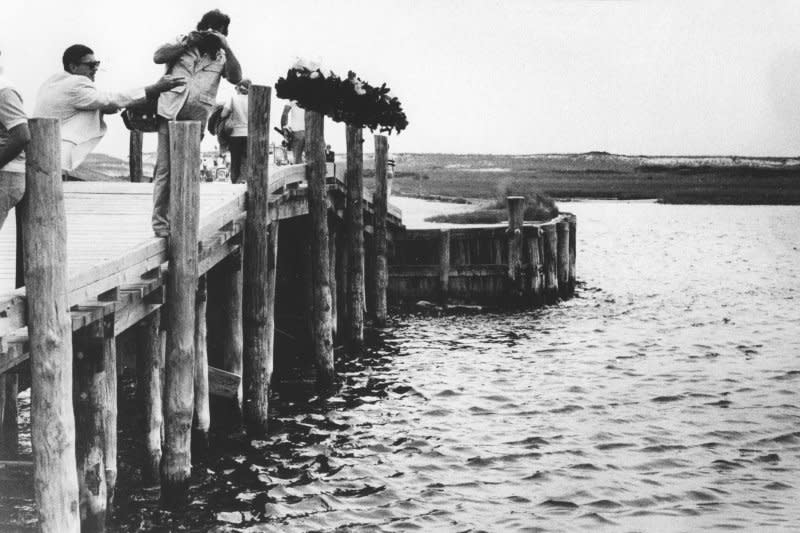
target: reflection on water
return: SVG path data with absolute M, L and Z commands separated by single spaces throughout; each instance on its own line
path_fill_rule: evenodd
M 584 202 L 561 207 L 578 215 L 578 297 L 558 306 L 527 313 L 460 316 L 397 316 L 379 344 L 362 358 L 337 363 L 344 384 L 336 397 L 304 403 L 276 402 L 272 432 L 266 442 L 226 439 L 227 455 L 197 469 L 190 513 L 179 516 L 157 511 L 156 492 L 133 487 L 130 494 L 122 493 L 116 529 L 167 531 L 179 524 L 218 531 L 570 531 L 601 528 L 631 531 L 694 531 L 708 529 L 795 530 L 800 522 L 800 350 L 798 288 L 800 273 L 800 207 L 665 206 L 645 203 Z

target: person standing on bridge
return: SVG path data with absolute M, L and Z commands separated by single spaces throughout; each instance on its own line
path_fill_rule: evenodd
M 19 93 L 3 75 L 2 54 L 0 50 L 0 230 L 9 212 L 23 196 L 25 188 L 25 170 L 24 149 L 30 139 L 30 135 L 21 97 Z
M 248 128 L 248 94 L 251 83 L 249 79 L 243 79 L 236 86 L 236 92 L 222 109 L 221 118 L 228 118 L 228 126 L 231 130 L 229 139 L 230 163 L 230 177 L 232 183 L 238 183 L 245 170 L 246 160 Z
M 152 226 L 156 237 L 169 237 L 169 225 L 168 210 L 169 206 L 170 154 L 168 122 L 172 120 L 192 120 L 201 121 L 201 132 L 215 103 L 220 80 L 224 77 L 231 83 L 238 84 L 242 78 L 241 67 L 227 40 L 230 17 L 216 9 L 204 14 L 194 31 L 158 48 L 154 55 L 154 63 L 165 64 L 171 73 L 187 77 L 187 85 L 161 94 L 158 101 L 158 140 L 157 159 L 154 175 Z
M 123 92 L 110 92 L 98 90 L 95 84 L 95 77 L 100 65 L 91 48 L 81 44 L 76 44 L 67 48 L 62 55 L 63 70 L 48 78 L 39 89 L 34 109 L 34 116 L 58 118 L 61 122 L 62 144 L 61 148 L 62 170 L 66 172 L 74 171 L 94 149 L 106 133 L 107 128 L 102 115 L 114 113 L 120 109 L 134 103 L 144 102 L 147 97 L 154 98 L 162 92 L 185 84 L 185 80 L 179 76 L 165 75 L 151 85 Z
M 303 161 L 303 153 L 305 145 L 305 111 L 293 100 L 284 107 L 281 118 L 281 127 L 282 131 L 288 131 L 288 149 L 293 153 L 294 164 L 301 164 Z

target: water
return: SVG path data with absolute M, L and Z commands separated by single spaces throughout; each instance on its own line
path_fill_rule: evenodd
M 190 512 L 180 515 L 157 511 L 156 490 L 140 489 L 135 482 L 122 491 L 114 528 L 126 531 L 167 531 L 181 524 L 200 530 L 264 532 L 273 531 L 567 531 L 605 529 L 615 531 L 696 531 L 700 530 L 795 531 L 800 523 L 800 351 L 798 285 L 800 277 L 800 207 L 666 206 L 643 202 L 582 202 L 560 206 L 578 215 L 578 291 L 575 299 L 557 306 L 527 313 L 396 317 L 380 344 L 362 358 L 338 362 L 343 387 L 335 398 L 305 402 L 276 401 L 273 429 L 267 442 L 226 439 L 226 455 L 197 469 Z

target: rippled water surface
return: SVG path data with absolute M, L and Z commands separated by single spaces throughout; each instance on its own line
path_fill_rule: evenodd
M 116 527 L 127 530 L 168 530 L 178 524 L 221 531 L 570 531 L 596 529 L 631 531 L 696 531 L 700 530 L 793 531 L 800 527 L 800 303 L 800 207 L 665 206 L 649 203 L 589 202 L 560 205 L 578 216 L 578 288 L 576 299 L 528 313 L 396 317 L 377 348 L 361 358 L 337 363 L 344 386 L 335 398 L 297 403 L 277 401 L 272 433 L 266 442 L 228 439 L 229 454 L 197 470 L 190 512 L 182 516 L 157 511 L 156 491 L 132 488 L 116 518 Z

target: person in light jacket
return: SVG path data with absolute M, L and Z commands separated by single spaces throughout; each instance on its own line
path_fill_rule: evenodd
M 201 132 L 205 127 L 206 122 L 214 105 L 221 78 L 225 78 L 232 84 L 240 83 L 242 75 L 240 65 L 227 40 L 230 18 L 217 9 L 204 14 L 194 31 L 158 48 L 154 55 L 154 63 L 166 65 L 169 72 L 187 78 L 186 86 L 177 87 L 160 95 L 158 102 L 158 148 L 154 179 L 152 226 L 156 236 L 165 237 L 169 235 L 169 186 L 170 175 L 169 134 L 168 123 L 172 120 L 196 120 L 201 122 Z
M 82 44 L 75 44 L 65 50 L 62 57 L 63 70 L 51 76 L 43 83 L 38 92 L 34 108 L 34 116 L 56 118 L 60 119 L 62 142 L 61 150 L 62 168 L 66 173 L 77 168 L 94 149 L 106 133 L 107 127 L 102 116 L 112 113 L 131 104 L 144 102 L 147 97 L 154 98 L 160 93 L 183 85 L 186 81 L 180 76 L 165 75 L 152 85 L 122 92 L 102 91 L 95 86 L 95 79 L 100 63 L 96 58 L 92 49 Z

